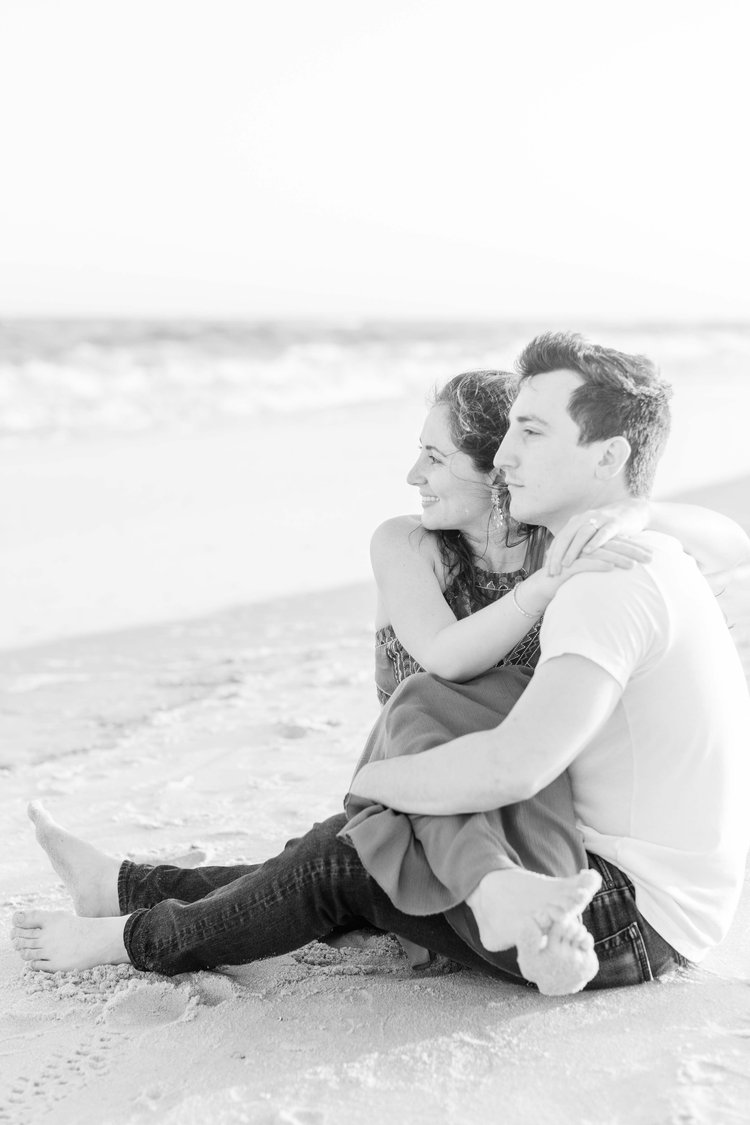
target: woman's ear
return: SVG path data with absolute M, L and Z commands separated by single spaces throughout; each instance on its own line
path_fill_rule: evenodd
M 619 435 L 602 442 L 602 453 L 596 467 L 596 475 L 598 479 L 605 480 L 614 478 L 624 470 L 631 453 L 631 446 L 625 437 Z

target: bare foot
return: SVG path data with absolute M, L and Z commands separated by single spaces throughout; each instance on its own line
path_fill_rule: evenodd
M 575 876 L 564 878 L 545 876 L 514 867 L 490 871 L 466 900 L 475 915 L 481 941 L 485 948 L 492 951 L 504 950 L 518 944 L 518 939 L 528 922 L 535 923 L 540 933 L 544 933 L 552 923 L 566 915 L 581 914 L 601 885 L 601 878 L 597 871 L 586 869 Z
M 122 940 L 126 917 L 97 918 L 81 917 L 61 911 L 28 910 L 14 915 L 11 939 L 14 947 L 24 961 L 28 962 L 33 969 L 49 972 L 87 969 L 104 964 L 126 964 L 130 962 Z
M 481 942 L 487 950 L 496 951 L 516 946 L 519 952 L 519 964 L 525 977 L 537 984 L 541 991 L 551 994 L 579 991 L 596 973 L 598 965 L 590 936 L 577 917 L 585 908 L 601 885 L 601 876 L 595 870 L 585 870 L 570 878 L 551 878 L 517 868 L 490 871 L 466 900 L 475 915 Z
M 540 992 L 547 995 L 563 995 L 580 991 L 598 972 L 599 964 L 594 949 L 594 939 L 578 919 L 572 916 L 566 916 L 558 921 L 554 921 L 541 942 L 536 924 L 529 925 L 526 933 L 520 936 L 517 946 L 517 960 L 523 976 L 536 984 Z
M 35 826 L 37 841 L 45 851 L 55 871 L 63 881 L 72 898 L 75 911 L 79 916 L 95 918 L 110 918 L 120 914 L 117 889 L 120 861 L 104 853 L 68 832 L 56 823 L 39 800 L 28 805 L 28 814 Z

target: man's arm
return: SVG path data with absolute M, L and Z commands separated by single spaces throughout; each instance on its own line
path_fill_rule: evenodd
M 351 785 L 352 794 L 406 813 L 443 815 L 491 810 L 530 798 L 564 771 L 608 719 L 622 694 L 622 687 L 608 672 L 586 657 L 568 654 L 552 658 L 537 670 L 521 698 L 504 721 L 492 730 L 472 733 L 420 754 L 370 763 L 361 769 Z

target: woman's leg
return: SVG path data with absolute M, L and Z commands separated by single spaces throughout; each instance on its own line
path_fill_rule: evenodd
M 357 851 L 364 865 L 398 908 L 407 914 L 443 913 L 465 942 L 493 960 L 498 951 L 506 950 L 513 907 L 506 892 L 513 883 L 531 890 L 541 882 L 564 883 L 577 875 L 595 888 L 600 877 L 591 871 L 576 825 L 569 779 L 564 774 L 531 800 L 491 812 L 449 816 L 415 816 L 347 797 L 347 813 L 354 814 L 342 834 Z M 413 675 L 399 687 L 373 730 L 366 749 L 366 760 L 422 752 L 471 731 L 494 728 L 511 710 L 532 674 L 523 668 L 503 668 L 459 686 L 428 674 Z M 561 917 L 542 912 L 536 915 L 538 945 L 518 946 L 519 964 L 526 978 L 534 980 L 542 991 L 555 993 L 577 991 L 597 973 L 592 937 L 573 912 Z
M 346 807 L 351 819 L 344 832 L 368 868 L 401 909 L 411 912 L 445 911 L 464 901 L 488 872 L 515 867 L 550 876 L 571 876 L 587 866 L 586 855 L 576 826 L 569 780 L 565 773 L 532 799 L 492 812 L 438 817 L 409 815 L 347 797 Z M 427 674 L 415 675 L 401 685 L 375 725 L 366 749 L 366 760 L 419 753 L 471 731 L 493 728 L 508 714 L 527 684 L 531 673 L 525 668 L 502 668 L 464 684 L 455 684 Z

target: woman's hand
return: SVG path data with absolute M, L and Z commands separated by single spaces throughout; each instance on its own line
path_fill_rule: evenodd
M 598 509 L 591 509 L 572 517 L 553 540 L 545 561 L 545 571 L 551 577 L 560 576 L 576 559 L 593 557 L 608 562 L 613 566 L 629 567 L 638 562 L 649 562 L 652 556 L 648 549 L 628 541 L 627 537 L 643 530 L 647 525 L 650 513 L 650 503 L 644 499 L 632 499 Z

